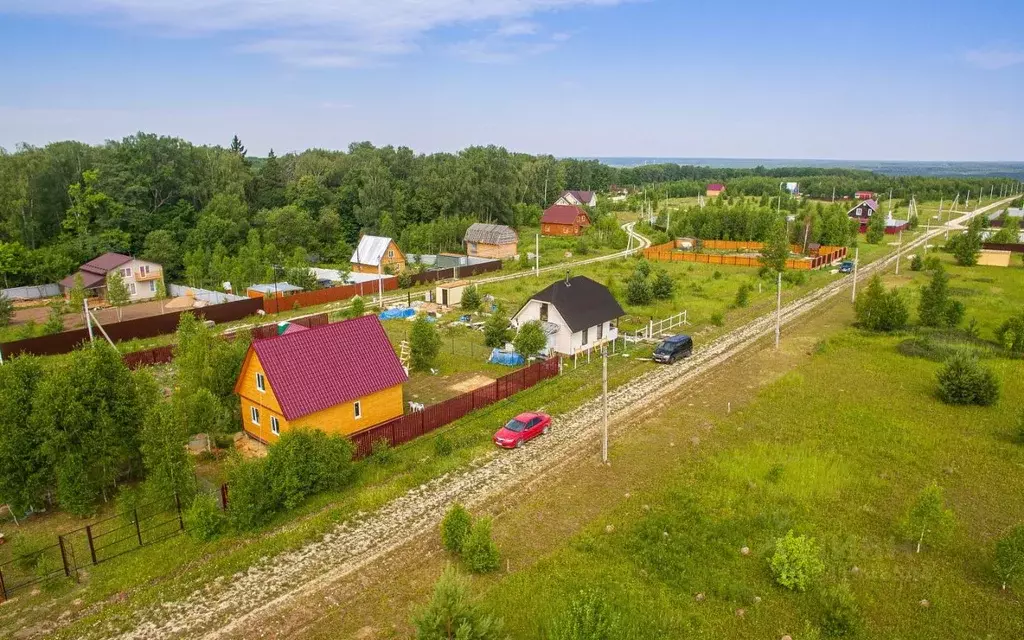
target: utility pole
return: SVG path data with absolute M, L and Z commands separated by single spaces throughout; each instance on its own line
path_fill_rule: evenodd
M 899 233 L 897 252 L 896 259 L 895 275 L 899 276 L 900 265 L 900 261 L 902 249 L 902 228 Z
M 378 304 L 379 308 L 383 311 L 383 287 L 381 258 L 381 262 L 378 262 L 378 287 L 379 291 Z
M 539 278 L 539 233 L 535 235 L 535 276 Z
M 853 271 L 853 281 L 851 301 L 852 303 L 856 302 L 857 285 L 857 281 L 859 261 L 859 246 L 855 250 L 854 264 Z
M 967 193 L 967 195 L 965 203 L 965 210 L 969 209 L 970 197 L 970 189 Z
M 603 423 L 602 446 L 602 462 L 608 464 L 608 383 L 607 360 L 608 360 L 607 347 L 602 347 L 602 377 L 603 399 Z
M 85 318 L 87 326 L 90 343 L 94 343 L 94 336 L 92 328 L 90 316 L 88 308 L 88 300 L 83 298 L 83 305 Z
M 781 320 L 781 303 L 782 281 L 782 275 L 779 271 L 777 278 L 777 311 L 775 337 L 775 348 L 778 349 L 780 344 Z

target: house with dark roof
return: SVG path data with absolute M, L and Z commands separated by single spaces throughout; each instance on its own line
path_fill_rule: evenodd
M 309 427 L 335 434 L 349 435 L 403 415 L 403 384 L 409 377 L 395 353 L 377 316 L 369 315 L 305 330 L 286 331 L 278 336 L 254 341 L 247 352 L 234 389 L 240 399 L 243 428 L 248 435 L 264 443 L 272 443 L 288 429 Z
M 706 197 L 717 197 L 724 193 L 726 189 L 725 185 L 720 183 L 714 183 L 708 185 L 706 189 Z
M 532 296 L 514 316 L 511 321 L 512 326 L 517 328 L 530 321 L 540 321 L 548 337 L 548 350 L 566 355 L 572 355 L 581 351 L 587 351 L 617 337 L 617 319 L 626 314 L 621 306 L 606 287 L 584 276 L 577 276 L 558 281 Z
M 82 265 L 76 273 L 68 276 L 59 282 L 60 290 L 66 295 L 74 288 L 77 279 L 80 279 L 85 289 L 93 295 L 105 298 L 108 277 L 115 272 L 120 274 L 132 302 L 152 299 L 157 295 L 158 283 L 164 279 L 161 265 L 118 253 L 108 252 Z
M 544 211 L 541 218 L 541 234 L 547 236 L 580 235 L 584 229 L 592 223 L 586 211 L 579 206 L 560 205 L 556 204 Z
M 511 259 L 517 255 L 519 238 L 518 233 L 510 227 L 504 225 L 481 223 L 473 223 L 467 230 L 464 236 L 464 242 L 467 255 L 474 257 L 481 257 L 495 259 Z
M 596 207 L 597 203 L 597 195 L 595 191 L 573 190 L 567 190 L 555 201 L 554 205 L 579 206 Z
M 862 220 L 867 220 L 878 211 L 878 204 L 876 200 L 872 199 L 868 199 L 859 203 L 848 211 L 848 216 L 851 218 L 857 218 Z
M 350 260 L 353 272 L 374 274 L 381 273 L 399 273 L 405 268 L 406 258 L 392 238 L 379 236 L 363 235 L 360 240 Z

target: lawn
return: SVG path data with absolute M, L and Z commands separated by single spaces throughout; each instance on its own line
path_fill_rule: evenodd
M 613 507 L 594 512 L 579 493 L 556 509 L 566 513 L 589 512 L 588 524 L 566 539 L 541 543 L 550 550 L 536 562 L 509 548 L 512 563 L 528 568 L 477 583 L 487 606 L 503 614 L 510 637 L 543 637 L 564 614 L 568 602 L 582 590 L 596 591 L 618 617 L 622 638 L 777 638 L 787 633 L 796 638 L 817 637 L 826 609 L 820 597 L 823 587 L 847 582 L 857 600 L 865 638 L 1018 638 L 1024 635 L 1020 593 L 1002 592 L 991 568 L 994 541 L 1007 529 L 1024 522 L 1024 447 L 1013 440 L 1013 426 L 1024 402 L 1024 388 L 1014 382 L 1024 375 L 1024 362 L 1004 359 L 987 361 L 1003 381 L 1003 398 L 993 408 L 952 408 L 934 398 L 936 362 L 902 355 L 896 350 L 904 336 L 877 337 L 846 328 L 819 342 L 802 365 L 762 389 L 751 404 L 731 413 L 701 408 L 660 413 L 612 453 L 617 478 L 624 479 Z M 774 584 L 768 565 L 776 539 L 790 530 L 815 537 L 824 551 L 825 573 L 806 593 L 791 592 Z M 898 524 L 917 493 L 934 479 L 942 486 L 957 523 L 949 539 L 917 553 Z M 530 520 L 518 513 L 496 535 L 506 545 L 519 536 L 506 528 Z M 548 535 L 550 512 L 537 509 L 535 536 Z M 682 450 L 669 448 L 667 440 L 690 441 Z M 989 316 L 982 308 L 972 306 L 969 315 Z M 977 283 L 978 295 L 995 283 Z M 662 460 L 650 460 L 660 445 Z M 1018 282 L 1015 301 L 1024 295 Z
M 592 240 L 588 238 L 584 241 L 585 251 L 581 252 L 579 238 L 572 236 L 553 237 L 540 235 L 539 239 L 540 247 L 540 266 L 543 267 L 568 261 L 586 259 L 617 252 L 621 249 L 605 246 L 594 246 Z M 537 236 L 540 232 L 540 228 L 525 227 L 519 230 L 519 253 L 534 253 L 536 249 Z M 517 263 L 506 263 L 506 269 L 515 268 Z

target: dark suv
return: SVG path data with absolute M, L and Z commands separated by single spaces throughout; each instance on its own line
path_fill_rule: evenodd
M 660 343 L 654 351 L 653 358 L 655 362 L 671 364 L 678 360 L 692 355 L 693 345 L 692 339 L 689 335 L 680 334 L 666 339 Z

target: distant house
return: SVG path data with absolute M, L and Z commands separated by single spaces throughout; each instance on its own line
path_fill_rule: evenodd
M 871 200 L 875 199 L 876 195 L 873 191 L 857 191 L 853 196 L 858 200 Z
M 797 196 L 800 194 L 799 185 L 797 182 L 785 182 L 784 185 L 785 189 L 793 196 Z
M 286 282 L 276 282 L 278 283 L 260 284 L 254 284 L 247 288 L 246 295 L 250 298 L 282 298 L 303 291 L 302 287 L 297 286 Z
M 706 197 L 717 197 L 724 193 L 726 189 L 725 185 L 720 183 L 714 183 L 708 185 L 706 191 Z
M 66 295 L 75 285 L 76 276 L 80 276 L 85 289 L 98 297 L 106 297 L 107 277 L 115 271 L 121 275 L 132 302 L 147 300 L 156 297 L 159 282 L 163 280 L 162 268 L 159 264 L 134 258 L 123 254 L 108 252 L 82 265 L 76 273 L 65 278 L 59 282 L 60 289 Z
M 391 238 L 376 236 L 365 235 L 360 238 L 359 243 L 351 258 L 352 271 L 360 273 L 372 273 L 385 272 L 389 270 L 396 273 L 402 271 L 405 267 L 406 262 L 405 257 L 396 244 Z
M 848 216 L 851 218 L 857 218 L 863 220 L 869 219 L 872 216 L 878 211 L 878 203 L 873 199 L 868 199 L 856 205 L 848 211 Z
M 562 195 L 555 201 L 554 205 L 580 206 L 595 207 L 597 204 L 597 194 L 593 191 L 569 190 L 562 193 Z
M 554 205 L 543 212 L 541 219 L 541 234 L 547 236 L 580 235 L 583 229 L 591 224 L 589 216 L 580 206 Z
M 255 340 L 246 354 L 234 391 L 240 397 L 243 428 L 248 435 L 262 442 L 271 443 L 290 429 L 309 427 L 335 434 L 349 435 L 403 415 L 403 384 L 408 378 L 377 317 L 369 315 L 354 319 L 304 330 L 286 331 L 277 337 Z
M 588 350 L 617 337 L 616 320 L 625 314 L 621 306 L 606 287 L 584 276 L 577 276 L 559 281 L 532 296 L 510 321 L 517 328 L 530 321 L 540 321 L 548 337 L 548 350 L 567 355 Z
M 496 259 L 509 259 L 517 255 L 519 237 L 517 232 L 510 227 L 503 225 L 480 223 L 474 223 L 467 230 L 464 237 L 464 242 L 467 254 L 474 257 L 482 257 Z

